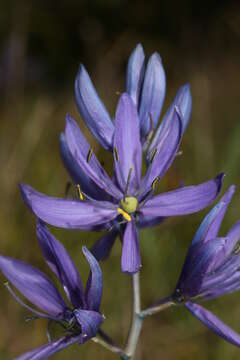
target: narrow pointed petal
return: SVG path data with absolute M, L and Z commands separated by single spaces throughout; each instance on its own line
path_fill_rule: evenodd
M 240 335 L 238 334 L 234 331 L 211 312 L 207 310 L 198 304 L 195 304 L 191 302 L 187 302 L 185 305 L 186 308 L 205 325 L 219 336 L 230 343 L 239 347 L 240 345 Z
M 202 245 L 197 244 L 189 249 L 188 253 L 185 260 L 184 264 L 176 289 L 179 289 L 182 294 L 188 297 L 193 297 L 197 295 L 201 292 L 202 285 L 205 277 L 210 273 L 220 264 L 222 260 L 225 256 L 225 250 L 226 238 L 216 238 Z
M 43 360 L 48 359 L 48 358 L 56 353 L 81 340 L 81 335 L 77 335 L 73 336 L 65 336 L 55 341 L 53 341 L 40 347 L 30 351 L 14 359 L 17 360 Z
M 111 203 L 105 202 L 96 202 L 92 203 L 88 201 L 76 201 L 51 197 L 45 195 L 36 191 L 28 185 L 21 184 L 20 187 L 23 199 L 26 204 L 33 212 L 36 216 L 45 222 L 54 226 L 72 229 L 70 228 L 89 230 L 93 229 L 97 226 L 102 224 L 104 225 L 115 218 L 117 215 L 117 211 Z
M 218 233 L 220 226 L 226 211 L 233 195 L 235 191 L 235 186 L 232 185 L 224 195 L 213 209 L 207 214 L 196 233 L 193 239 L 192 244 L 193 245 L 199 242 L 206 242 L 210 239 L 212 239 L 216 237 Z M 221 189 L 221 184 L 219 184 L 220 189 L 219 190 Z M 220 179 L 221 174 L 218 178 Z
M 55 286 L 51 282 L 46 275 L 37 269 L 19 260 L 7 257 L 0 256 L 0 268 L 2 272 L 5 276 L 19 291 L 22 294 L 31 302 L 39 308 L 54 317 L 61 317 L 61 314 L 68 308 Z
M 99 312 L 86 310 L 76 309 L 75 311 L 74 309 L 74 314 L 78 322 L 81 326 L 83 339 L 87 340 L 93 338 L 91 337 L 95 337 L 104 319 L 103 317 Z
M 164 220 L 168 219 L 166 217 L 158 216 L 155 215 L 151 216 L 144 215 L 140 212 L 138 215 L 137 223 L 138 223 L 140 228 L 143 228 L 155 226 L 161 224 Z
M 119 231 L 111 230 L 113 231 L 109 231 L 97 241 L 91 249 L 91 252 L 98 261 L 102 261 L 108 258 L 116 239 L 118 232 Z
M 96 91 L 86 70 L 83 65 L 80 65 L 78 73 L 75 82 L 75 100 L 79 111 L 82 117 L 89 129 L 95 137 L 100 144 L 106 149 L 111 149 L 114 130 L 114 126 L 108 113 L 104 105 L 100 99 Z
M 146 138 L 150 131 L 155 129 L 157 125 L 159 117 L 161 112 L 164 99 L 165 98 L 166 82 L 165 74 L 161 59 L 158 53 L 154 53 L 150 58 L 148 63 L 146 69 L 142 91 L 140 107 L 139 112 L 141 131 L 143 138 Z
M 78 271 L 72 259 L 67 252 L 63 245 L 53 236 L 42 222 L 38 220 L 37 225 L 37 235 L 39 243 L 41 249 L 45 259 L 50 268 L 54 273 L 57 277 L 61 283 L 69 299 L 74 307 L 80 307 L 84 306 L 84 295 L 82 282 Z
M 138 107 L 141 88 L 143 80 L 144 72 L 144 66 L 145 56 L 143 48 L 141 44 L 138 44 L 134 50 L 131 54 L 129 58 L 127 69 L 126 86 L 126 91 L 131 97 L 136 107 Z
M 139 271 L 141 266 L 141 261 L 139 243 L 138 234 L 135 221 L 132 218 L 132 221 L 127 223 L 126 229 L 123 236 L 122 255 L 121 260 L 121 267 L 123 272 L 126 272 L 131 274 L 135 273 Z
M 115 122 L 114 147 L 115 151 L 115 167 L 118 183 L 124 193 L 126 186 L 130 170 L 132 168 L 129 184 L 129 193 L 137 189 L 140 183 L 141 171 L 142 149 L 140 141 L 140 134 L 139 121 L 136 107 L 128 94 L 124 93 L 121 97 L 119 101 L 116 113 Z
M 175 157 L 179 144 L 181 137 L 181 124 L 180 115 L 177 109 L 175 108 L 170 121 L 167 129 L 157 146 L 153 151 L 151 157 L 151 161 L 148 167 L 145 175 L 141 183 L 141 195 L 144 196 L 147 192 L 151 190 L 152 186 L 154 180 L 158 179 L 159 180 L 163 177 L 166 172 L 171 165 Z
M 87 176 L 93 180 L 97 186 L 112 196 L 121 200 L 122 194 L 109 177 L 97 159 L 94 153 L 92 151 L 90 159 L 88 159 L 88 154 L 90 153 L 91 149 L 76 122 L 68 115 L 66 119 L 66 124 L 65 133 L 67 144 L 70 151 L 75 160 L 79 165 L 82 170 L 87 174 Z
M 140 208 L 140 212 L 141 212 L 143 216 L 153 216 L 151 217 L 184 215 L 193 213 L 205 208 L 207 206 L 217 197 L 220 191 L 222 186 L 223 174 L 220 174 L 214 179 L 201 184 L 200 185 L 183 187 L 173 191 L 171 191 L 157 195 L 148 200 L 144 206 Z
M 60 154 L 64 165 L 66 169 L 70 175 L 72 179 L 75 184 L 79 184 L 81 186 L 81 190 L 85 193 L 90 197 L 97 200 L 103 200 L 107 198 L 107 194 L 92 181 L 88 176 L 82 169 L 72 155 L 68 147 L 65 136 L 62 132 L 60 139 Z M 81 144 L 84 145 L 82 141 Z M 86 156 L 87 158 L 87 153 Z
M 90 274 L 87 283 L 85 295 L 86 302 L 89 310 L 91 310 L 98 311 L 100 306 L 102 295 L 102 289 L 103 285 L 102 280 L 102 272 L 98 262 L 88 249 L 85 247 L 83 247 L 82 250 L 89 264 L 90 268 Z
M 162 121 L 157 130 L 147 152 L 147 159 L 148 163 L 151 154 L 154 148 L 156 148 L 158 143 L 160 143 L 165 136 L 166 131 L 167 131 L 169 126 L 171 126 L 171 120 L 175 107 L 179 108 L 181 123 L 182 135 L 183 135 L 187 126 L 189 122 L 191 113 L 192 105 L 192 99 L 190 89 L 190 85 L 186 84 L 179 89 L 175 98 L 173 102 L 169 108 L 164 116 Z

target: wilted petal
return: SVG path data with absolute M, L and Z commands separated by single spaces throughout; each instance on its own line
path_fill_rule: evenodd
M 132 218 L 132 221 L 127 224 L 123 237 L 122 253 L 121 262 L 121 267 L 123 272 L 126 272 L 131 274 L 135 273 L 139 271 L 141 266 L 141 259 L 140 254 L 139 243 L 138 234 L 135 221 Z
M 147 192 L 151 190 L 153 181 L 157 179 L 160 180 L 166 172 L 171 165 L 175 157 L 179 144 L 181 137 L 181 124 L 180 115 L 177 109 L 175 108 L 170 121 L 168 125 L 169 125 L 163 136 L 155 149 L 154 148 L 151 156 L 151 160 L 144 177 L 141 183 L 141 196 L 143 197 Z
M 74 309 L 74 314 L 78 322 L 81 326 L 82 332 L 82 337 L 88 340 L 89 339 L 96 336 L 97 333 L 101 325 L 104 320 L 103 316 L 98 312 L 94 311 L 90 311 L 86 310 L 76 309 L 75 311 Z
M 76 201 L 51 197 L 45 195 L 36 191 L 28 185 L 21 184 L 20 188 L 24 201 L 34 213 L 39 218 L 45 222 L 54 226 L 65 228 L 71 228 L 91 230 L 96 226 L 101 224 L 105 224 L 114 219 L 117 215 L 117 211 L 111 203 L 105 202 L 96 202 L 92 203 L 88 201 Z
M 143 138 L 146 138 L 150 131 L 154 129 L 157 125 L 160 114 L 165 96 L 166 85 L 166 81 L 165 74 L 161 59 L 158 53 L 154 53 L 150 58 L 147 65 L 144 80 L 141 97 L 141 101 L 140 105 L 139 114 L 141 127 L 141 131 Z
M 7 257 L 0 256 L 0 268 L 3 273 L 8 280 L 31 302 L 42 310 L 47 312 L 50 315 L 54 317 L 61 317 L 64 312 L 68 307 L 64 301 L 56 288 L 47 277 L 47 276 L 37 269 L 19 260 Z
M 118 231 L 114 230 L 110 231 L 109 231 L 98 240 L 91 249 L 91 252 L 98 261 L 101 261 L 107 259 L 110 254 L 118 233 Z
M 131 168 L 132 170 L 129 183 L 129 192 L 130 194 L 139 187 L 141 172 L 142 150 L 140 139 L 140 131 L 137 110 L 132 100 L 128 94 L 124 93 L 121 97 L 118 104 L 115 120 L 115 128 L 114 139 L 115 167 L 118 183 L 124 193 Z
M 238 334 L 234 331 L 211 312 L 207 310 L 198 304 L 193 303 L 191 302 L 186 302 L 185 307 L 195 316 L 205 325 L 211 330 L 221 337 L 225 340 L 236 346 L 240 346 L 240 335 Z
M 89 156 L 91 149 L 76 122 L 69 116 L 66 119 L 66 123 L 65 134 L 68 147 L 72 155 L 81 168 L 87 175 L 90 178 L 102 189 L 109 194 L 118 199 L 122 198 L 122 194 L 109 177 L 97 159 L 94 153 L 92 151 L 90 156 Z
M 229 189 L 224 195 L 213 209 L 207 214 L 196 233 L 193 239 L 192 244 L 193 245 L 199 242 L 206 242 L 210 239 L 212 239 L 216 237 L 218 233 L 220 226 L 226 211 L 233 195 L 235 191 L 235 186 L 231 185 Z M 219 191 L 220 191 L 222 183 L 221 181 L 219 184 Z M 222 180 L 221 174 L 217 179 Z
M 60 137 L 60 152 L 63 163 L 66 169 L 70 175 L 73 180 L 75 184 L 79 184 L 81 186 L 81 190 L 88 195 L 88 196 L 98 200 L 102 200 L 107 198 L 107 194 L 95 184 L 82 169 L 72 155 L 67 145 L 65 135 L 62 133 Z M 82 141 L 81 144 L 83 144 Z
M 149 200 L 138 210 L 145 216 L 150 216 L 154 217 L 165 216 L 163 217 L 169 216 L 184 215 L 193 213 L 198 211 L 204 208 L 209 205 L 216 198 L 220 191 L 222 186 L 223 174 L 220 174 L 214 179 L 201 184 L 200 185 L 183 187 L 173 191 L 171 191 L 154 196 Z
M 91 310 L 98 311 L 100 306 L 102 294 L 102 286 L 103 288 L 102 279 L 102 272 L 98 262 L 88 249 L 85 247 L 83 247 L 82 250 L 89 264 L 90 268 L 90 274 L 87 283 L 85 295 L 86 302 L 89 310 Z
M 55 341 L 53 341 L 40 347 L 30 351 L 14 359 L 17 360 L 42 360 L 47 359 L 54 354 L 77 342 L 81 341 L 81 335 L 77 335 L 73 336 L 65 336 Z
M 75 100 L 79 111 L 85 123 L 98 141 L 105 149 L 111 149 L 114 130 L 114 126 L 108 113 L 105 107 L 99 97 L 84 66 L 80 65 L 78 73 L 75 82 Z
M 149 162 L 149 158 L 154 148 L 156 148 L 158 144 L 162 141 L 161 139 L 165 137 L 165 134 L 171 124 L 171 120 L 175 107 L 178 108 L 181 115 L 180 118 L 181 122 L 182 136 L 186 128 L 190 119 L 192 104 L 192 99 L 190 89 L 190 85 L 186 84 L 179 89 L 175 98 L 173 102 L 169 108 L 164 116 L 162 121 L 158 128 L 150 145 L 147 152 L 147 159 Z
M 142 45 L 140 44 L 139 43 L 131 54 L 129 58 L 127 69 L 126 86 L 126 91 L 131 97 L 137 108 L 139 103 L 139 99 L 144 73 L 144 63 L 145 57 Z
M 42 222 L 38 221 L 37 226 L 37 235 L 40 247 L 47 263 L 51 269 L 60 281 L 67 295 L 74 307 L 79 307 L 84 305 L 84 295 L 82 282 L 78 271 L 72 259 L 67 252 L 63 245 L 53 236 Z

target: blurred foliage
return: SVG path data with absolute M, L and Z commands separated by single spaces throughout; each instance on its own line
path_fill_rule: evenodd
M 182 143 L 183 156 L 177 158 L 173 166 L 159 186 L 159 191 L 176 187 L 183 179 L 185 184 L 196 184 L 214 176 L 221 171 L 226 171 L 224 190 L 232 183 L 239 184 L 240 180 L 240 46 L 240 5 L 238 1 L 153 1 L 94 0 L 30 1 L 2 0 L 0 14 L 0 112 L 1 116 L 0 129 L 1 195 L 0 209 L 1 241 L 1 253 L 20 258 L 47 271 L 36 241 L 34 219 L 21 200 L 18 189 L 18 182 L 24 181 L 45 193 L 58 196 L 63 195 L 68 177 L 61 163 L 58 150 L 59 134 L 64 128 L 64 119 L 66 112 L 70 113 L 84 126 L 74 104 L 73 85 L 79 63 L 83 62 L 89 71 L 101 97 L 112 115 L 120 92 L 124 90 L 125 70 L 128 56 L 138 41 L 143 43 L 147 55 L 157 50 L 161 54 L 167 75 L 167 93 L 164 111 L 171 102 L 179 86 L 190 81 L 193 97 L 192 121 Z M 188 360 L 193 359 L 239 359 L 239 350 L 218 338 L 181 308 L 173 308 L 145 321 L 138 352 L 138 359 Z M 149 305 L 170 292 L 176 283 L 188 245 L 196 229 L 207 210 L 189 217 L 169 219 L 160 226 L 142 231 L 141 237 L 143 306 Z M 0 345 L 0 358 L 4 360 L 12 359 L 15 355 L 46 342 L 45 322 L 40 320 L 28 323 L 24 321 L 25 311 L 9 295 L 3 285 L 4 280 L 1 276 Z M 104 327 L 119 343 L 123 343 L 127 334 L 130 317 L 130 279 L 120 271 L 120 244 L 117 243 L 109 260 L 102 265 L 104 277 L 104 294 L 102 308 L 107 318 Z M 72 255 L 85 279 L 87 266 L 81 252 L 82 244 L 90 247 L 100 234 L 52 229 Z M 209 303 L 209 308 L 240 333 L 239 293 Z M 80 348 L 76 346 L 52 357 L 58 359 L 76 358 L 108 360 L 116 358 L 94 343 L 89 343 Z M 229 228 L 239 217 L 239 188 L 224 221 L 223 231 Z M 100 159 L 104 159 L 107 170 L 111 170 L 111 157 L 99 148 L 84 127 L 84 130 Z

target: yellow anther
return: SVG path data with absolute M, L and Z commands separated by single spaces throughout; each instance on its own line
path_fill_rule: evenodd
M 117 212 L 120 214 L 129 222 L 131 221 L 131 216 L 126 212 L 122 209 L 121 208 L 117 208 Z
M 88 153 L 87 156 L 87 163 L 89 163 L 93 153 L 93 149 L 91 148 Z
M 77 186 L 77 192 L 80 200 L 83 201 L 84 199 L 84 197 L 79 184 L 77 184 L 76 188 Z
M 113 151 L 114 149 L 114 152 L 115 158 L 118 163 L 119 161 L 119 156 L 118 151 L 116 147 L 114 147 Z

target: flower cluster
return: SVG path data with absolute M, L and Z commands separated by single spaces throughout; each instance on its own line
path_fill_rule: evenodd
M 181 87 L 159 125 L 158 124 L 165 96 L 166 82 L 164 69 L 159 54 L 153 53 L 146 65 L 143 47 L 139 44 L 132 53 L 127 64 L 126 90 L 120 97 L 113 120 L 98 95 L 84 66 L 80 65 L 75 84 L 75 99 L 80 114 L 93 135 L 102 147 L 111 152 L 113 161 L 113 172 L 109 176 L 97 158 L 74 119 L 67 114 L 65 131 L 60 135 L 60 151 L 63 162 L 78 190 L 78 198 L 74 199 L 51 197 L 37 191 L 27 184 L 20 184 L 21 193 L 24 201 L 37 218 L 37 236 L 40 248 L 46 262 L 61 285 L 66 297 L 66 301 L 48 277 L 35 268 L 21 261 L 0 255 L 0 269 L 9 282 L 28 300 L 37 308 L 31 307 L 22 301 L 7 282 L 7 288 L 17 301 L 31 312 L 37 318 L 45 318 L 49 324 L 54 323 L 60 325 L 63 334 L 60 339 L 52 340 L 48 329 L 49 343 L 16 358 L 20 360 L 38 360 L 45 359 L 74 343 L 82 344 L 98 335 L 104 318 L 100 312 L 100 306 L 102 294 L 102 274 L 98 261 L 107 259 L 116 239 L 120 238 L 122 244 L 121 267 L 122 271 L 131 275 L 134 280 L 135 314 L 138 318 L 138 325 L 134 321 L 128 342 L 125 350 L 115 347 L 108 336 L 104 335 L 105 345 L 124 359 L 133 357 L 144 316 L 149 315 L 169 305 L 184 305 L 188 310 L 213 331 L 226 340 L 236 345 L 240 346 L 240 336 L 198 303 L 202 300 L 213 299 L 224 294 L 238 290 L 240 286 L 240 258 L 239 253 L 240 221 L 233 226 L 225 237 L 218 237 L 218 231 L 235 189 L 232 185 L 218 203 L 204 219 L 191 244 L 179 279 L 175 290 L 165 303 L 161 301 L 157 305 L 145 310 L 141 311 L 137 295 L 136 275 L 140 271 L 141 261 L 139 238 L 139 229 L 160 223 L 167 217 L 191 214 L 199 211 L 210 205 L 221 191 L 224 174 L 219 174 L 214 178 L 198 185 L 184 186 L 164 193 L 156 194 L 155 189 L 157 184 L 164 176 L 178 154 L 181 141 L 190 119 L 192 102 L 189 84 Z M 83 247 L 83 253 L 90 266 L 90 273 L 85 290 L 75 265 L 64 247 L 47 229 L 46 223 L 61 228 L 105 232 L 90 251 Z M 143 166 L 147 170 L 142 174 Z

